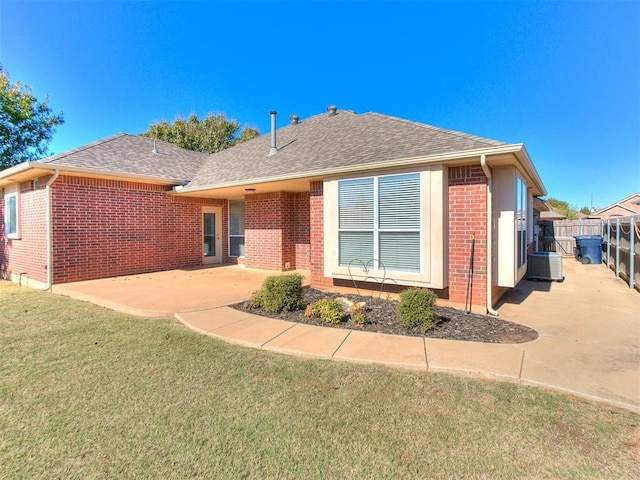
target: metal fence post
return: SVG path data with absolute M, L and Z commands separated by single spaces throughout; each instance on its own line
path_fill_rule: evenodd
M 611 238 L 610 223 L 610 219 L 611 218 L 607 219 L 607 260 L 606 265 L 607 263 L 607 268 L 610 268 L 610 248 Z
M 634 288 L 634 282 L 635 268 L 634 264 L 635 248 L 634 241 L 635 243 L 634 217 L 629 217 L 630 235 L 630 251 L 629 270 L 628 275 L 629 273 L 629 288 L 632 289 Z
M 616 267 L 615 272 L 616 278 L 619 278 L 620 252 L 620 220 L 618 217 L 616 220 L 616 256 L 615 265 Z

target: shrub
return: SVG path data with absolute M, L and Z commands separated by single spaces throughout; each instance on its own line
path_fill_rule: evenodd
M 363 305 L 356 303 L 351 308 L 351 318 L 354 324 L 359 325 L 364 325 L 366 322 L 366 318 L 365 309 Z
M 257 290 L 252 293 L 250 298 L 249 301 L 249 308 L 255 309 L 257 308 L 261 308 L 263 305 L 263 299 L 262 290 Z
M 259 295 L 262 306 L 266 311 L 271 313 L 284 312 L 301 309 L 304 305 L 303 298 L 304 292 L 302 286 L 302 276 L 298 274 L 286 274 L 288 275 L 273 276 L 267 277 L 264 281 Z
M 437 325 L 437 319 L 434 314 L 435 294 L 429 290 L 415 288 L 411 288 L 403 291 L 400 295 L 400 300 L 397 307 L 399 315 L 399 322 L 406 328 L 420 327 L 422 330 L 426 331 Z
M 315 310 L 314 304 L 311 304 L 307 305 L 304 313 L 304 317 L 309 318 L 311 318 L 318 315 L 317 314 L 316 309 Z
M 342 322 L 344 315 L 343 307 L 341 303 L 334 299 L 322 299 L 308 306 L 305 312 L 305 316 L 310 317 L 319 317 L 323 323 L 338 324 Z

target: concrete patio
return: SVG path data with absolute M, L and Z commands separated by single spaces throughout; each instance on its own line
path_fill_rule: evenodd
M 57 285 L 53 286 L 53 292 L 89 302 L 124 313 L 148 317 L 172 317 L 176 312 L 180 312 L 209 309 L 239 302 L 248 298 L 252 292 L 259 289 L 267 276 L 274 275 L 274 271 L 247 269 L 242 265 L 223 265 L 221 266 L 197 267 L 93 280 Z M 295 271 L 305 277 L 304 283 L 308 285 L 309 271 Z
M 640 295 L 601 265 L 583 265 L 571 259 L 565 259 L 563 265 L 565 282 L 523 281 L 503 298 L 497 308 L 502 318 L 530 326 L 540 332 L 537 340 L 523 344 L 491 344 L 388 335 L 357 331 L 325 328 L 260 317 L 235 310 L 225 306 L 247 298 L 271 272 L 253 270 L 238 266 L 178 270 L 61 285 L 54 288 L 54 292 L 130 313 L 147 316 L 174 316 L 189 328 L 231 343 L 299 356 L 384 365 L 433 372 L 448 372 L 509 381 L 548 388 L 607 403 L 640 413 Z

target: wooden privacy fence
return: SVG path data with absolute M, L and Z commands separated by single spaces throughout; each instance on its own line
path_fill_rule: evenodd
M 574 256 L 576 244 L 574 237 L 582 235 L 597 235 L 603 238 L 603 261 L 607 267 L 614 271 L 617 278 L 622 278 L 628 283 L 630 288 L 640 291 L 640 215 L 625 217 L 616 217 L 604 220 L 596 219 L 570 220 L 540 221 L 537 250 L 561 253 L 564 256 Z
M 575 254 L 576 241 L 574 237 L 581 235 L 602 235 L 602 221 L 599 219 L 585 219 L 581 220 L 565 220 L 541 221 L 539 224 L 538 244 L 537 249 L 540 251 L 555 252 L 560 253 L 564 256 L 571 256 Z
M 640 291 L 640 215 L 635 216 L 611 218 L 603 221 L 603 248 L 604 252 L 603 257 L 607 267 L 615 271 L 616 277 L 620 277 L 627 281 L 630 288 L 635 288 Z

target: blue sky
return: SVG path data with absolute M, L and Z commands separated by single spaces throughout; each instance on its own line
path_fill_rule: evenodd
M 39 99 L 48 94 L 51 107 L 64 113 L 66 124 L 58 129 L 50 148 L 55 154 L 119 132 L 142 133 L 152 123 L 187 115 L 217 113 L 268 133 L 270 109 L 279 111 L 279 127 L 295 112 L 302 118 L 324 112 L 328 104 L 360 113 L 373 111 L 512 143 L 524 143 L 550 195 L 581 206 L 604 206 L 640 190 L 640 2 L 551 2 L 387 2 L 377 1 L 283 2 L 57 1 L 0 0 L 0 62 L 14 80 L 30 85 Z

